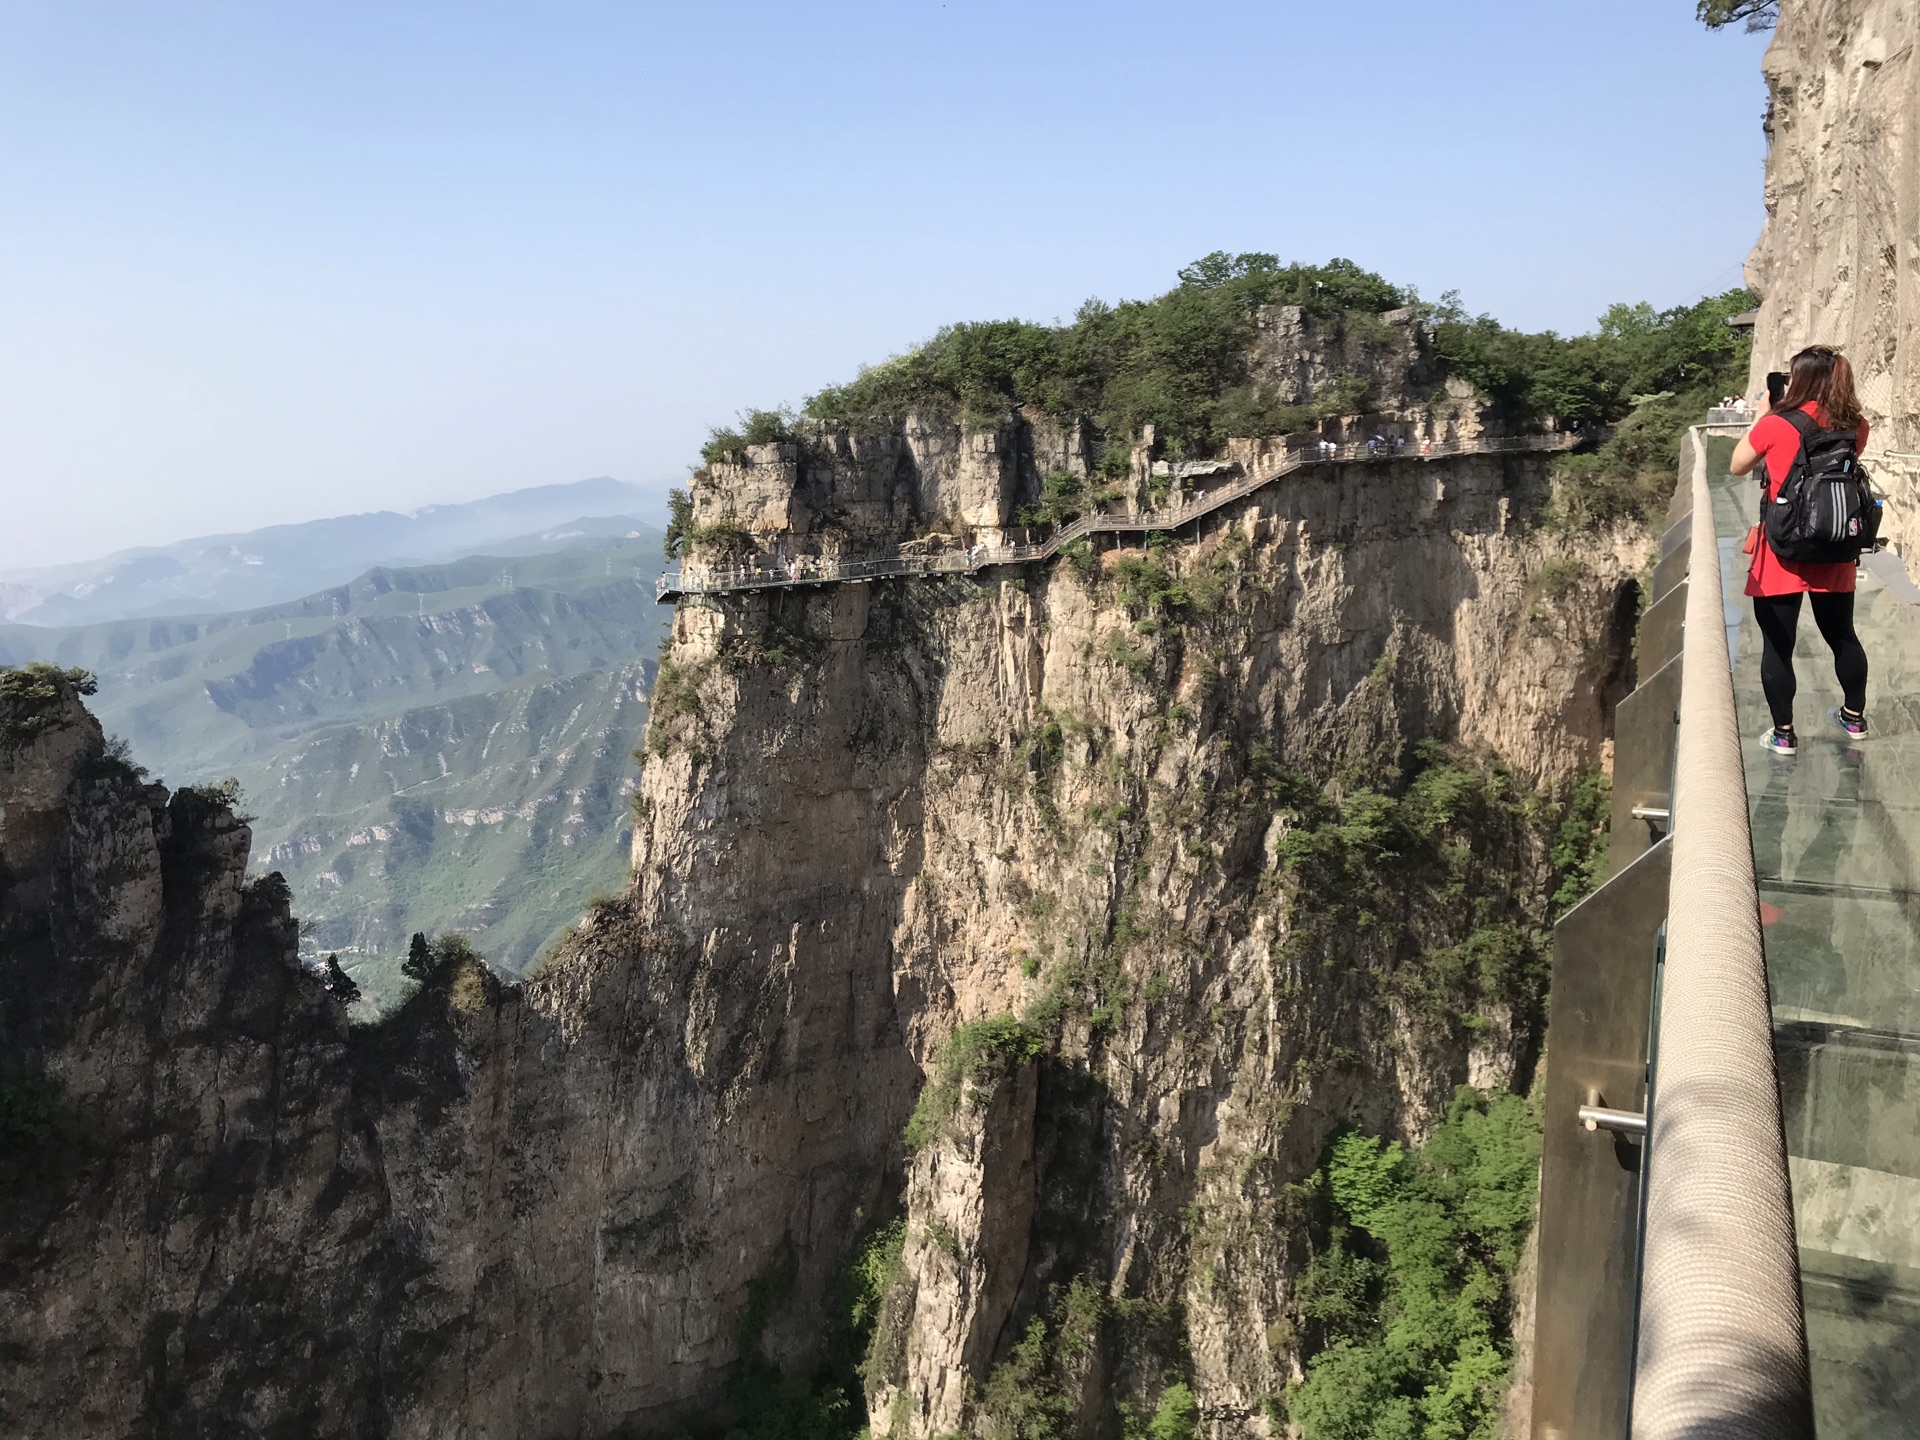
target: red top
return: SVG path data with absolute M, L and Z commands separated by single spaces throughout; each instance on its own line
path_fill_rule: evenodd
M 1856 562 L 1789 562 L 1776 557 L 1768 544 L 1763 526 L 1759 532 L 1744 594 L 1767 597 L 1804 593 L 1851 593 L 1856 589 L 1857 569 Z M 1775 413 L 1765 416 L 1750 429 L 1746 440 L 1763 460 L 1767 500 L 1771 504 L 1799 453 L 1801 444 L 1799 433 L 1784 415 Z M 1857 448 L 1864 452 L 1870 427 L 1863 418 L 1857 432 Z M 1815 402 L 1800 407 L 1822 426 L 1824 418 Z

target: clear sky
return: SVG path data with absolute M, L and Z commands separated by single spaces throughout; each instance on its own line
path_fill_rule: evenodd
M 793 402 L 960 319 L 1069 317 L 1081 300 L 1157 294 L 1185 261 L 1217 248 L 1313 261 L 1339 255 L 1525 327 L 1581 331 L 1614 299 L 1673 305 L 1731 286 L 1762 221 L 1761 37 L 1700 29 L 1690 0 L 1231 3 L 897 0 L 868 4 L 253 0 L 215 3 L 0 0 L 0 568 L 81 558 L 119 547 L 374 508 L 403 508 L 602 474 L 643 482 L 684 475 L 707 428 L 748 405 Z

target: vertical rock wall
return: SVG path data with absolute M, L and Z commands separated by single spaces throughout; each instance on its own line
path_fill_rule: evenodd
M 1287 1195 L 1342 1118 L 1416 1137 L 1458 1082 L 1524 1081 L 1539 1041 L 1537 996 L 1524 987 L 1454 997 L 1453 1018 L 1419 1002 L 1423 958 L 1489 923 L 1538 924 L 1548 875 L 1538 829 L 1502 810 L 1361 912 L 1334 886 L 1303 912 L 1282 865 L 1294 772 L 1341 792 L 1390 775 L 1429 737 L 1504 763 L 1517 786 L 1558 784 L 1602 754 L 1645 540 L 1545 530 L 1546 461 L 1516 456 L 1306 468 L 1160 552 L 1085 556 L 994 578 L 759 593 L 682 605 L 653 697 L 630 892 L 598 908 L 538 979 L 513 987 L 454 962 L 381 1025 L 359 1029 L 298 958 L 283 891 L 243 884 L 246 830 L 215 798 L 151 787 L 110 754 L 71 694 L 45 729 L 0 755 L 0 1045 L 61 1087 L 72 1122 L 14 1174 L 0 1226 L 0 1397 L 9 1434 L 601 1436 L 724 1417 L 744 1357 L 802 1375 L 823 1355 L 850 1250 L 875 1223 L 904 1218 L 904 1249 L 868 1391 L 874 1422 L 907 1440 L 979 1424 L 1031 1327 L 1131 1315 L 1126 1347 L 1073 1342 L 1045 1357 L 1081 1428 L 1185 1372 L 1212 1434 L 1258 1434 L 1299 1357 L 1288 1323 L 1302 1230 Z M 764 533 L 834 533 L 858 484 L 873 528 L 927 518 L 895 491 L 901 442 L 879 438 L 851 457 L 770 453 L 753 469 L 789 468 L 754 520 Z M 902 1142 L 916 1097 L 963 1027 L 1019 1014 L 1024 1048 L 952 1075 L 952 1102 Z M 993 473 L 1026 474 L 1041 464 L 1032 428 L 964 451 Z
M 1546 868 L 1538 837 L 1500 829 L 1475 837 L 1481 861 L 1455 899 L 1407 900 L 1370 930 L 1304 938 L 1277 857 L 1285 807 L 1261 789 L 1261 763 L 1355 786 L 1388 776 L 1422 737 L 1461 744 L 1510 766 L 1520 784 L 1559 785 L 1602 755 L 1610 692 L 1624 681 L 1641 537 L 1563 536 L 1535 524 L 1550 492 L 1545 461 L 1512 457 L 1311 468 L 1270 487 L 1187 543 L 942 585 L 764 592 L 682 605 L 654 704 L 646 819 L 636 837 L 637 892 L 653 924 L 721 929 L 745 965 L 778 948 L 793 886 L 830 875 L 860 904 L 836 942 L 872 949 L 863 973 L 888 975 L 902 1045 L 936 1083 L 955 1032 L 1001 1017 L 1032 1016 L 1048 1037 L 1042 1058 L 959 1078 L 962 1097 L 907 1162 L 903 1272 L 868 1397 L 874 1431 L 919 1440 L 985 1423 L 995 1365 L 1076 1285 L 1131 1314 L 1173 1315 L 1205 1418 L 1221 1435 L 1264 1432 L 1262 1404 L 1295 1374 L 1291 1280 L 1303 1260 L 1285 1188 L 1311 1171 L 1333 1125 L 1345 1117 L 1409 1138 L 1421 1135 L 1457 1084 L 1526 1083 L 1540 1021 L 1488 996 L 1472 1028 L 1432 1020 L 1399 998 L 1408 967 L 1493 920 L 1543 921 Z M 1099 1348 L 1076 1350 L 1089 1423 L 1157 1371 L 1141 1356 L 1122 1374 L 1095 1374 Z M 1163 611 L 1141 596 L 1164 580 L 1190 599 Z M 894 1136 L 868 1159 L 877 1174 L 903 1162 Z M 831 525 L 828 499 L 807 527 Z
M 1747 265 L 1748 283 L 1763 297 L 1755 335 L 1750 396 L 1764 400 L 1764 376 L 1809 343 L 1831 343 L 1849 354 L 1874 433 L 1868 460 L 1889 493 L 1889 533 L 1903 556 L 1920 546 L 1920 269 L 1920 30 L 1920 5 L 1911 0 L 1781 0 L 1779 23 L 1763 64 L 1769 91 L 1765 229 Z

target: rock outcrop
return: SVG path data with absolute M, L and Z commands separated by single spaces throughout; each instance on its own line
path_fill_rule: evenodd
M 1756 328 L 1750 395 L 1764 399 L 1764 376 L 1808 343 L 1834 343 L 1850 357 L 1874 434 L 1867 459 L 1890 496 L 1888 532 L 1899 552 L 1910 557 L 1920 545 L 1920 270 L 1920 58 L 1920 7 L 1911 0 L 1781 0 L 1778 26 L 1763 63 L 1769 89 L 1765 229 L 1747 265 L 1748 282 L 1763 298 Z
M 875 1427 L 915 1439 L 978 1423 L 1050 1333 L 1049 1391 L 1091 1430 L 1185 1376 L 1211 1434 L 1266 1434 L 1264 1403 L 1298 1373 L 1294 1294 L 1306 1231 L 1287 1194 L 1343 1119 L 1414 1138 L 1460 1082 L 1525 1084 L 1542 1036 L 1537 973 L 1463 979 L 1427 964 L 1489 926 L 1524 937 L 1545 919 L 1547 807 L 1516 802 L 1599 760 L 1627 657 L 1641 538 L 1561 535 L 1538 524 L 1550 492 L 1544 459 L 1515 456 L 1309 467 L 1164 550 L 1082 555 L 998 578 L 785 591 L 682 604 L 653 697 L 630 892 L 598 908 L 536 980 L 504 987 L 456 951 L 385 1021 L 356 1028 L 322 976 L 302 967 L 282 885 L 244 881 L 248 831 L 215 796 L 153 787 L 112 754 L 70 690 L 0 729 L 0 1041 L 21 1068 L 7 1084 L 56 1086 L 59 1103 L 9 1151 L 0 1232 L 0 1402 L 9 1434 L 636 1435 L 726 1413 L 743 1363 L 805 1375 L 824 1355 L 849 1253 L 889 1220 L 904 1232 L 865 1376 Z M 1020 493 L 1069 441 L 1030 420 L 959 437 L 929 490 L 913 421 L 898 434 L 772 450 L 708 479 L 708 496 L 767 539 L 905 534 Z M 1370 785 L 1396 786 L 1427 738 L 1504 765 L 1514 805 L 1454 799 L 1424 848 L 1314 891 L 1288 865 L 1291 830 Z M 1017 1038 L 963 1064 L 952 1040 L 984 1022 Z
M 1266 404 L 1291 409 L 1308 429 L 1255 441 L 1229 441 L 1225 456 L 1176 466 L 1150 424 L 1135 438 L 1124 474 L 1100 470 L 1100 448 L 1090 427 L 1027 406 L 975 425 L 958 414 L 911 414 L 898 424 L 872 428 L 810 423 L 805 439 L 742 446 L 695 473 L 690 489 L 695 528 L 726 528 L 736 539 L 783 563 L 795 556 L 868 554 L 903 544 L 997 545 L 1025 537 L 1025 512 L 1042 497 L 1045 476 L 1063 474 L 1087 482 L 1086 501 L 1138 511 L 1164 499 L 1168 481 L 1247 474 L 1315 438 L 1347 443 L 1380 437 L 1409 443 L 1462 441 L 1502 432 L 1497 410 L 1461 379 L 1444 375 L 1427 325 L 1412 309 L 1318 317 L 1295 305 L 1267 305 L 1256 312 L 1247 360 L 1247 390 Z M 721 549 L 711 559 L 738 560 L 736 549 Z
M 0 1016 L 9 1059 L 0 1247 L 0 1423 L 10 1435 L 601 1435 L 621 1423 L 659 1424 L 719 1402 L 750 1286 L 782 1245 L 797 1255 L 796 1317 L 833 1285 L 851 1216 L 879 1202 L 883 1178 L 869 1157 L 888 1150 L 910 1106 L 915 1073 L 885 997 L 887 976 L 849 973 L 866 952 L 831 949 L 797 923 L 788 948 L 747 968 L 717 929 L 705 949 L 667 950 L 622 906 L 605 907 L 573 954 L 541 981 L 509 988 L 455 954 L 398 1013 L 373 1028 L 349 1027 L 344 1001 L 299 962 L 283 884 L 244 881 L 248 830 L 216 796 L 153 787 L 111 754 L 69 688 L 57 700 L 0 716 Z M 807 1349 L 798 1319 L 763 1339 L 775 1359 Z M 42 1076 L 58 1088 L 51 1114 L 31 1114 Z
M 1261 1404 L 1292 1376 L 1290 1279 L 1301 1258 L 1287 1238 L 1284 1186 L 1306 1175 L 1341 1116 L 1417 1136 L 1458 1083 L 1526 1083 L 1539 1020 L 1483 995 L 1480 1029 L 1424 1021 L 1397 996 L 1416 953 L 1458 943 L 1491 917 L 1542 920 L 1543 857 L 1535 839 L 1497 829 L 1474 838 L 1486 858 L 1467 905 L 1413 895 L 1364 935 L 1332 931 L 1290 948 L 1303 926 L 1275 855 L 1288 821 L 1260 778 L 1262 764 L 1354 784 L 1392 772 L 1423 736 L 1495 754 L 1527 781 L 1554 784 L 1599 758 L 1631 618 L 1636 541 L 1570 543 L 1532 524 L 1549 494 L 1543 462 L 1523 457 L 1316 468 L 1275 484 L 1193 545 L 1091 556 L 1049 572 L 939 588 L 772 592 L 681 608 L 658 694 L 635 866 L 644 911 L 694 945 L 715 926 L 767 953 L 799 912 L 845 945 L 868 945 L 917 1066 L 937 1074 L 949 1035 L 998 1016 L 1037 1015 L 1053 1037 L 1046 1059 L 988 1079 L 911 1161 L 900 1329 L 869 1379 L 874 1430 L 923 1440 L 970 1424 L 991 1367 L 1068 1285 L 1178 1316 L 1204 1414 L 1227 1435 L 1265 1427 Z M 1138 1355 L 1128 1378 L 1079 1376 L 1093 1407 L 1148 1383 Z M 830 490 L 808 500 L 821 529 L 844 507 Z

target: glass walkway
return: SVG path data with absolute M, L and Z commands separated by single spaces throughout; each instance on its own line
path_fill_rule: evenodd
M 1739 548 L 1757 509 L 1756 483 L 1727 475 L 1732 438 L 1706 441 L 1739 720 L 1746 747 L 1746 776 L 1801 1268 L 1817 1427 L 1821 1440 L 1920 1434 L 1920 594 L 1891 555 L 1869 556 L 1861 575 L 1855 623 L 1870 659 L 1870 741 L 1854 744 L 1825 718 L 1839 698 L 1829 652 L 1807 612 L 1801 616 L 1797 650 L 1799 755 L 1781 760 L 1757 742 L 1771 724 L 1759 681 L 1760 643 L 1743 590 L 1747 561 Z

